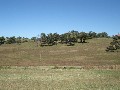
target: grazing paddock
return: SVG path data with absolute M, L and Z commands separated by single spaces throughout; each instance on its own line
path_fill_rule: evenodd
M 1 45 L 0 48 L 0 90 L 120 90 L 120 51 L 116 52 L 105 52 L 106 47 L 107 47 L 112 40 L 113 39 L 100 38 L 102 39 L 91 39 L 86 42 L 89 42 L 84 44 L 80 43 L 75 44 L 75 46 L 68 46 L 59 44 L 56 46 L 54 46 L 36 47 L 35 43 L 33 42 L 22 43 L 21 45 L 14 44 L 6 45 Z
M 1 67 L 0 70 L 0 90 L 120 90 L 120 69 L 107 69 L 109 70 L 103 69 L 92 69 L 86 70 L 88 69 L 82 69 L 79 67 L 60 67 L 57 69 L 52 66 L 33 66 L 25 67 L 21 66 L 21 67 L 14 66 L 11 66 L 7 67 Z
M 87 41 L 89 43 L 83 43 L 85 44 L 79 43 L 75 44 L 75 46 L 66 46 L 64 43 L 63 45 L 59 44 L 54 46 L 52 46 L 36 47 L 35 43 L 31 42 L 24 43 L 20 45 L 13 44 L 9 45 L 4 45 L 0 46 L 0 65 L 5 66 L 9 65 L 10 66 L 56 66 L 54 65 L 63 66 L 81 66 L 86 65 L 84 66 L 91 65 L 91 66 L 98 65 L 120 65 L 120 51 L 116 52 L 106 52 L 105 50 L 106 48 L 112 40 L 112 39 L 108 38 L 110 39 L 105 38 L 101 38 L 99 39 L 91 39 Z

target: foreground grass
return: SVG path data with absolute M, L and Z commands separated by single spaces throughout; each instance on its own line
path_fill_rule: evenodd
M 88 70 L 77 68 L 71 68 L 63 69 L 65 68 L 57 69 L 52 69 L 54 68 L 50 66 L 45 67 L 41 66 L 32 67 L 34 66 L 28 67 L 17 67 L 11 66 L 13 67 L 1 67 L 0 72 L 0 90 L 120 90 L 120 71 L 119 69 L 113 70 L 111 69 L 107 70 L 103 69 L 103 70 L 94 69 Z

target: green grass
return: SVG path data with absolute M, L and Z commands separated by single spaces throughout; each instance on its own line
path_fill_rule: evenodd
M 34 66 L 28 67 L 19 67 L 11 66 L 11 68 L 2 68 L 0 71 L 0 90 L 120 90 L 120 70 L 103 70 L 93 69 L 89 70 L 83 69 L 77 69 L 73 68 L 69 69 L 70 68 L 65 69 L 61 68 L 62 69 L 51 69 L 54 67 L 50 66 L 40 66 L 32 67 Z

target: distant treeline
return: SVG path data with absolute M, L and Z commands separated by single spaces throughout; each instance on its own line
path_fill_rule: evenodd
M 107 38 L 109 38 L 108 34 L 105 32 L 98 33 L 91 31 L 88 33 L 84 32 L 80 32 L 73 30 L 71 31 L 70 31 L 66 33 L 62 34 L 54 33 L 44 34 L 46 33 L 41 33 L 39 37 L 32 37 L 31 39 L 22 37 L 18 36 L 20 37 L 14 37 L 16 36 L 11 37 L 7 37 L 1 36 L 0 39 L 0 45 L 5 44 L 11 44 L 16 43 L 18 44 L 30 41 L 35 41 L 33 42 L 40 41 L 41 45 L 42 46 L 46 44 L 51 45 L 57 44 L 56 43 L 56 42 L 65 43 L 70 45 L 74 45 L 75 42 L 84 43 L 86 42 L 86 39 L 99 38 L 104 38 L 102 37 Z
M 18 44 L 26 42 L 28 42 L 30 39 L 22 37 L 18 36 L 20 37 L 11 36 L 13 37 L 6 37 L 2 36 L 1 38 L 0 36 L 0 45 L 5 44 L 13 44 L 17 43 Z
M 96 33 L 91 31 L 88 33 L 84 32 L 80 32 L 73 30 L 66 33 L 62 34 L 53 33 L 50 33 L 46 35 L 45 33 L 41 33 L 40 36 L 39 40 L 40 42 L 40 46 L 51 45 L 57 45 L 57 43 L 59 43 L 64 44 L 64 43 L 68 45 L 69 46 L 71 46 L 75 44 L 76 43 L 86 43 L 86 39 L 99 38 L 103 38 L 101 37 L 108 38 L 109 37 L 107 33 L 105 32 L 100 33 Z M 34 39 L 34 41 L 38 38 L 33 37 L 32 39 Z

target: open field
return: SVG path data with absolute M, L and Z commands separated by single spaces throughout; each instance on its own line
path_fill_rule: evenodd
M 7 65 L 12 66 L 39 66 L 37 65 L 44 66 L 82 66 L 80 65 L 87 66 L 91 66 L 108 65 L 120 65 L 120 51 L 118 52 L 105 52 L 106 47 L 110 45 L 108 44 L 113 40 L 111 39 L 101 38 L 103 39 L 93 39 L 86 41 L 90 43 L 81 44 L 83 43 L 78 43 L 74 46 L 67 46 L 63 44 L 63 45 L 60 44 L 56 46 L 37 47 L 36 48 L 36 44 L 32 42 L 27 43 L 23 43 L 22 45 L 13 44 L 15 45 L 4 45 L 0 46 L 0 65 L 5 66 Z
M 35 43 L 31 42 L 27 43 L 24 43 L 20 45 L 15 44 L 5 45 L 0 46 L 0 90 L 120 90 L 120 51 L 116 52 L 105 52 L 106 47 L 107 47 L 112 40 L 113 39 L 107 39 L 101 38 L 103 39 L 92 39 L 87 41 L 90 43 L 87 43 L 83 44 L 79 43 L 74 46 L 59 45 L 55 46 L 38 47 L 37 48 Z
M 0 70 L 0 90 L 120 90 L 120 69 L 115 70 L 113 69 L 107 69 L 109 70 L 104 69 L 98 70 L 100 69 L 93 69 L 89 70 L 72 67 L 66 68 L 54 69 L 54 67 L 50 66 L 38 66 L 34 67 L 34 66 L 25 67 L 21 66 L 21 67 L 10 66 L 8 67 L 1 67 Z

